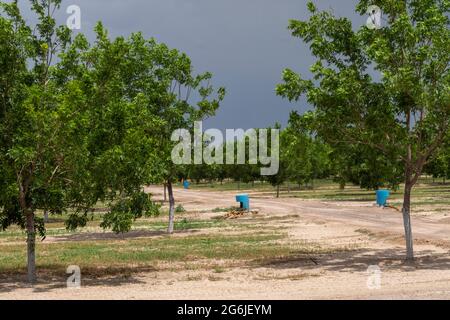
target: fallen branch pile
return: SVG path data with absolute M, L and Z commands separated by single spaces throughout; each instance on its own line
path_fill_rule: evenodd
M 238 209 L 234 209 L 226 213 L 223 217 L 225 219 L 237 219 L 244 216 L 246 213 L 257 214 L 259 213 L 259 210 L 254 210 L 248 211 L 244 209 L 240 209 L 240 208 Z

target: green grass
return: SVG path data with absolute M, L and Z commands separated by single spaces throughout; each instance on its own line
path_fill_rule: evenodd
M 183 218 L 175 221 L 174 228 L 176 230 L 207 229 L 207 228 L 224 227 L 230 226 L 229 222 L 217 219 L 203 220 Z M 77 234 L 85 232 L 91 232 L 96 228 L 99 233 L 101 230 L 99 220 L 90 221 L 85 228 L 81 228 L 74 232 L 69 231 L 65 228 L 63 223 L 53 223 L 51 222 L 47 224 L 47 236 L 64 236 L 73 234 Z M 167 230 L 167 222 L 153 219 L 141 219 L 134 222 L 132 230 L 140 230 L 163 231 Z M 12 226 L 7 230 L 0 233 L 0 239 L 8 241 L 15 241 L 24 239 L 25 235 L 25 231 L 16 226 Z
M 222 273 L 226 272 L 226 269 L 222 267 L 218 266 L 215 266 L 213 269 L 214 272 L 217 273 Z
M 212 211 L 213 213 L 228 212 L 236 209 L 238 207 L 232 207 L 224 208 L 216 207 L 218 208 L 214 208 Z
M 291 245 L 281 245 L 275 241 L 285 238 L 285 234 L 268 232 L 257 234 L 245 233 L 237 235 L 194 235 L 182 237 L 169 237 L 117 240 L 104 240 L 71 242 L 43 243 L 37 243 L 37 267 L 41 269 L 56 270 L 63 270 L 69 265 L 78 265 L 82 268 L 135 267 L 151 266 L 158 262 L 168 262 L 179 261 L 183 262 L 194 261 L 201 259 L 243 260 L 262 259 L 290 253 Z M 1 245 L 0 266 L 0 273 L 24 271 L 26 252 L 25 244 Z
M 218 219 L 204 220 L 183 218 L 182 219 L 176 220 L 174 225 L 174 229 L 177 230 L 203 229 L 219 227 L 224 227 L 229 226 L 229 223 Z M 139 220 L 135 222 L 133 226 L 134 230 L 142 230 L 163 231 L 167 229 L 167 221 L 152 221 L 150 218 L 145 220 Z
M 107 237 L 102 237 L 102 230 L 98 221 L 90 221 L 87 227 L 74 232 L 67 231 L 60 222 L 48 223 L 47 235 L 54 237 L 57 241 L 37 241 L 36 254 L 38 271 L 64 273 L 65 268 L 70 265 L 78 265 L 87 273 L 97 274 L 99 272 L 118 272 L 135 271 L 155 266 L 160 262 L 175 262 L 194 263 L 199 260 L 206 259 L 213 260 L 217 259 L 230 261 L 243 260 L 247 261 L 277 257 L 281 255 L 288 255 L 292 248 L 291 244 L 280 244 L 280 240 L 288 238 L 283 229 L 257 225 L 251 221 L 232 221 L 217 219 L 191 219 L 187 217 L 177 218 L 175 225 L 175 231 L 218 229 L 206 234 L 181 233 L 174 236 L 165 235 L 167 221 L 157 218 L 138 219 L 135 223 L 132 230 L 161 231 L 161 234 L 144 234 L 138 238 L 124 236 L 115 238 Z M 26 258 L 25 232 L 16 227 L 12 227 L 9 231 L 0 232 L 0 273 L 11 274 L 25 272 Z M 87 236 L 73 240 L 70 236 L 83 234 Z M 217 268 L 217 274 L 222 269 Z
M 434 212 L 450 212 L 450 185 L 433 184 L 427 183 L 428 179 L 423 179 L 414 187 L 412 194 L 412 206 L 413 212 L 431 211 Z M 375 200 L 375 191 L 371 190 L 364 190 L 356 186 L 348 186 L 343 190 L 339 190 L 336 185 L 331 184 L 323 185 L 314 190 L 296 191 L 289 193 L 283 193 L 282 197 L 294 197 L 304 199 L 313 199 L 325 201 L 350 201 L 369 202 L 373 203 Z M 403 188 L 397 191 L 392 191 L 388 201 L 390 205 L 400 208 L 403 202 Z
M 204 182 L 197 183 L 193 182 L 190 187 L 191 189 L 198 190 L 232 191 L 243 190 L 264 191 L 274 191 L 275 189 L 270 183 L 263 181 L 256 181 L 253 183 L 246 183 L 242 182 L 240 183 L 233 181 L 225 181 L 222 183 L 214 183 L 212 184 Z M 324 186 L 327 187 L 331 185 L 338 186 L 328 179 L 324 179 L 322 180 L 316 180 L 314 183 L 314 188 L 318 187 L 320 188 Z M 290 182 L 290 187 L 292 190 L 301 189 L 307 189 L 311 188 L 311 185 L 299 187 L 298 184 Z M 288 190 L 288 185 L 289 184 L 285 183 L 281 186 L 281 190 L 286 191 Z
M 209 184 L 211 183 L 204 183 L 204 182 L 197 184 L 195 182 L 191 184 L 190 188 L 196 190 L 208 190 L 225 191 L 246 190 L 272 190 L 273 188 L 269 183 L 265 182 L 255 182 L 254 184 L 250 183 L 240 183 L 240 187 L 237 182 L 231 181 L 226 181 L 221 184 L 219 183 Z
M 62 238 L 69 233 L 63 229 L 49 226 L 48 233 L 61 241 L 38 241 L 36 248 L 37 267 L 40 273 L 55 275 L 65 274 L 65 269 L 70 265 L 79 265 L 84 275 L 128 274 L 132 272 L 159 269 L 162 262 L 165 268 L 180 268 L 180 264 L 184 266 L 190 265 L 192 269 L 199 268 L 206 268 L 217 274 L 225 272 L 227 268 L 237 265 L 249 265 L 293 257 L 302 254 L 316 254 L 336 252 L 336 248 L 328 249 L 316 244 L 301 241 L 291 242 L 284 228 L 273 227 L 263 219 L 234 221 L 210 219 L 202 220 L 183 218 L 177 221 L 174 227 L 178 230 L 199 230 L 211 228 L 218 228 L 211 232 L 197 234 L 187 233 L 179 233 L 174 236 L 169 236 L 164 234 L 146 235 L 136 238 L 126 236 L 115 238 L 101 236 L 100 229 L 92 229 L 96 222 L 91 222 L 91 229 L 79 230 L 76 234 L 86 233 L 88 237 L 76 239 Z M 16 228 L 0 234 L 0 274 L 7 275 L 21 273 L 25 274 L 26 256 L 25 234 Z M 138 230 L 166 230 L 166 222 L 153 218 L 138 220 L 134 228 Z M 215 264 L 220 260 L 221 265 Z
M 340 189 L 338 184 L 328 179 L 314 181 L 314 188 L 309 185 L 300 187 L 294 183 L 290 183 L 289 189 L 286 182 L 280 188 L 281 192 L 280 197 L 291 197 L 308 200 L 308 199 L 324 201 L 341 201 L 366 202 L 375 203 L 375 191 L 362 189 L 358 186 L 352 185 L 347 185 L 344 190 Z M 419 213 L 421 212 L 450 213 L 450 184 L 445 184 L 437 180 L 434 183 L 432 178 L 426 177 L 422 177 L 414 188 L 412 195 L 412 206 L 413 212 Z M 275 196 L 276 192 L 275 188 L 266 182 L 255 182 L 254 184 L 250 183 L 240 183 L 240 191 L 247 190 L 245 191 L 254 192 L 253 197 L 264 196 Z M 192 188 L 197 190 L 238 191 L 238 183 L 231 181 L 226 181 L 221 184 L 217 183 L 213 185 L 209 183 L 192 184 Z M 398 208 L 402 207 L 403 195 L 403 185 L 399 190 L 390 192 L 389 204 Z
M 85 274 L 103 272 L 110 270 L 138 270 L 157 267 L 160 262 L 179 262 L 195 267 L 199 260 L 210 260 L 213 265 L 215 260 L 236 261 L 246 264 L 269 260 L 286 259 L 303 254 L 318 254 L 349 250 L 354 248 L 328 249 L 319 245 L 300 242 L 291 243 L 284 227 L 270 225 L 271 220 L 282 220 L 288 218 L 302 218 L 298 216 L 260 217 L 254 219 L 234 221 L 219 219 L 194 219 L 185 214 L 178 214 L 175 224 L 175 231 L 204 230 L 200 233 L 181 232 L 171 237 L 163 234 L 167 227 L 166 218 L 159 217 L 140 219 L 134 223 L 133 230 L 160 231 L 162 234 L 149 234 L 139 238 L 125 237 L 121 238 L 101 237 L 102 230 L 99 226 L 103 213 L 95 212 L 86 227 L 79 230 L 75 233 L 67 231 L 64 226 L 67 215 L 53 217 L 48 226 L 47 235 L 56 238 L 67 237 L 62 241 L 50 242 L 46 241 L 37 243 L 37 270 L 64 273 L 67 265 L 79 265 Z M 294 197 L 304 199 L 316 199 L 324 201 L 351 201 L 374 202 L 374 191 L 363 190 L 356 186 L 349 186 L 344 190 L 340 190 L 336 184 L 328 180 L 315 181 L 315 189 L 300 189 L 293 186 L 288 194 L 286 185 L 283 185 L 281 197 Z M 4 232 L 0 232 L 0 273 L 14 273 L 25 272 L 26 256 L 25 233 L 17 227 L 13 227 Z M 413 192 L 413 212 L 429 211 L 443 213 L 450 212 L 450 185 L 434 184 L 428 179 L 422 179 Z M 241 189 L 247 188 L 255 192 L 254 196 L 274 196 L 274 188 L 268 184 L 254 183 L 256 184 L 241 184 Z M 402 194 L 401 190 L 391 194 L 390 204 L 401 206 Z M 236 190 L 236 183 L 215 184 L 213 190 Z M 214 267 L 210 266 L 215 273 L 223 273 L 230 264 L 221 265 Z M 70 240 L 70 234 L 94 236 L 89 240 L 81 240 L 89 237 Z M 210 184 L 193 185 L 194 189 L 211 190 Z M 217 208 L 209 210 L 218 213 L 228 211 L 232 208 Z

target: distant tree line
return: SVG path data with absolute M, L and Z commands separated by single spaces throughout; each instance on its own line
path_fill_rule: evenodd
M 327 143 L 318 135 L 314 128 L 314 119 L 312 114 L 308 112 L 302 115 L 292 111 L 287 127 L 281 130 L 280 137 L 279 172 L 275 175 L 263 177 L 260 173 L 260 165 L 248 164 L 248 153 L 246 163 L 241 165 L 209 165 L 205 164 L 184 166 L 178 167 L 178 180 L 188 179 L 195 183 L 222 183 L 227 180 L 236 182 L 239 190 L 241 183 L 267 182 L 276 188 L 277 197 L 281 186 L 287 184 L 288 191 L 293 186 L 313 189 L 317 179 L 331 179 L 338 183 L 342 189 L 348 184 L 356 185 L 369 190 L 376 190 L 381 188 L 398 189 L 403 179 L 402 163 L 394 158 L 390 158 L 377 151 L 362 144 L 354 145 L 340 143 L 334 144 Z M 237 140 L 232 147 L 236 150 Z M 277 123 L 274 128 L 281 128 Z M 248 139 L 244 138 L 248 144 Z

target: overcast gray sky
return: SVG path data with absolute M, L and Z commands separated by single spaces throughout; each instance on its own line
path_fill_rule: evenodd
M 304 101 L 292 105 L 275 95 L 275 87 L 280 81 L 282 71 L 286 66 L 306 75 L 310 74 L 308 70 L 313 61 L 306 46 L 298 39 L 292 38 L 287 28 L 289 19 L 303 19 L 307 17 L 306 0 L 116 0 L 63 0 L 62 10 L 58 15 L 58 20 L 64 24 L 68 16 L 65 12 L 69 5 L 76 4 L 81 8 L 82 20 L 82 32 L 92 38 L 92 29 L 97 21 L 102 21 L 112 36 L 127 35 L 135 31 L 141 31 L 148 37 L 154 37 L 158 40 L 187 53 L 191 58 L 197 72 L 211 71 L 214 75 L 214 85 L 225 86 L 228 93 L 217 115 L 205 122 L 205 127 L 226 128 L 256 128 L 269 126 L 279 122 L 285 125 L 291 110 L 305 111 L 308 107 Z M 359 16 L 353 11 L 357 0 L 316 0 L 315 2 L 320 9 L 332 9 L 336 15 L 350 17 L 356 25 L 363 25 L 367 18 Z M 28 5 L 28 0 L 22 0 L 22 3 Z

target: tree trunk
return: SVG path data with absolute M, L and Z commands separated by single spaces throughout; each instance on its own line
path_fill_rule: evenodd
M 27 261 L 28 279 L 29 283 L 33 284 L 36 280 L 36 271 L 35 260 L 36 262 L 35 253 L 35 244 L 36 236 L 34 218 L 34 212 L 28 212 L 26 217 L 27 239 Z
M 36 280 L 35 251 L 35 241 L 36 237 L 35 226 L 35 216 L 30 203 L 27 200 L 27 195 L 28 189 L 31 179 L 27 178 L 23 179 L 19 185 L 19 203 L 22 213 L 25 217 L 26 221 L 27 245 L 27 268 L 28 280 L 30 284 L 34 284 Z
M 411 207 L 411 193 L 414 183 L 412 179 L 413 172 L 411 163 L 412 155 L 412 149 L 409 144 L 407 151 L 407 161 L 405 165 L 405 186 L 403 204 L 402 212 L 404 225 L 406 246 L 407 255 L 406 256 L 406 260 L 414 261 L 413 243 L 413 239 L 411 223 L 411 217 L 410 213 Z
M 277 185 L 277 193 L 276 197 L 279 198 L 280 192 L 280 185 Z
M 288 193 L 292 192 L 291 191 L 290 183 L 288 180 L 287 183 Z
M 164 202 L 168 201 L 167 200 L 167 184 L 164 184 Z
M 403 214 L 403 218 L 405 233 L 406 246 L 407 254 L 406 259 L 411 261 L 414 260 L 413 241 L 410 210 L 412 185 L 410 181 L 407 181 L 405 186 L 403 206 L 402 212 Z
M 173 190 L 171 181 L 168 181 L 167 186 L 169 198 L 169 219 L 168 232 L 169 234 L 173 234 L 174 230 L 174 222 L 175 206 L 175 202 L 173 194 Z
M 49 219 L 48 210 L 45 210 L 44 213 L 44 223 L 48 223 L 49 221 Z

